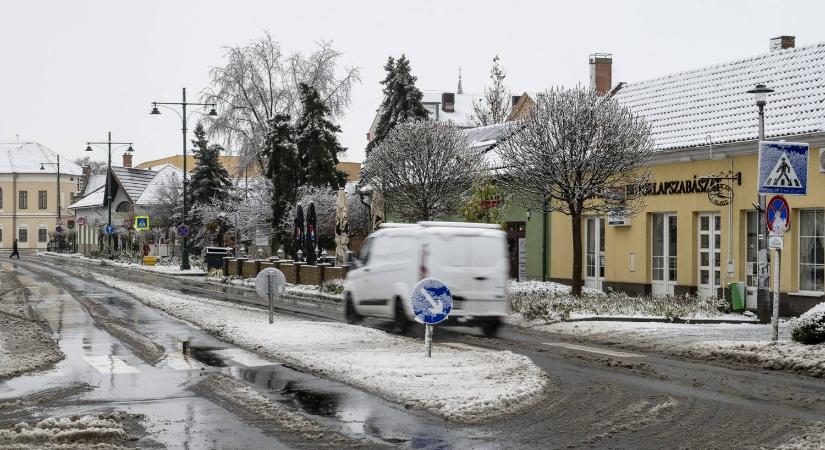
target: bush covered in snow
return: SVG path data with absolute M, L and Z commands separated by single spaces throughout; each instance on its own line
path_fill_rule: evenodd
M 344 287 L 342 279 L 332 279 L 324 282 L 320 287 L 320 291 L 323 293 L 338 295 L 342 294 Z
M 825 343 L 825 303 L 821 303 L 799 317 L 795 318 L 790 321 L 791 335 L 792 339 L 803 344 L 812 345 Z
M 570 287 L 550 282 L 510 282 L 510 299 L 512 310 L 521 314 L 526 320 L 542 320 L 553 322 L 568 320 L 577 316 L 657 316 L 672 320 L 680 318 L 713 317 L 727 312 L 727 302 L 714 298 L 691 296 L 650 296 L 636 297 L 613 291 L 606 293 L 586 288 L 578 299 L 570 294 Z

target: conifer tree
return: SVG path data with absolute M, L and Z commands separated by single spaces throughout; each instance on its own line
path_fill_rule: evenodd
M 302 179 L 294 130 L 291 124 L 291 117 L 287 114 L 276 114 L 268 123 L 268 129 L 262 154 L 267 162 L 265 176 L 272 181 L 273 186 L 271 204 L 273 230 L 281 230 L 281 223 L 288 214 L 290 209 L 297 198 L 298 189 Z M 276 250 L 275 241 L 284 242 L 286 236 L 276 235 L 272 243 L 272 252 Z
M 336 133 L 341 132 L 341 128 L 330 120 L 330 109 L 322 100 L 317 90 L 306 84 L 301 84 L 300 89 L 302 108 L 302 114 L 296 124 L 296 144 L 302 178 L 302 185 L 321 186 L 328 186 L 336 189 L 346 183 L 346 174 L 337 169 L 338 155 L 347 150 L 340 145 Z
M 191 205 L 208 203 L 213 198 L 222 200 L 227 198 L 231 185 L 230 177 L 227 171 L 222 165 L 219 158 L 222 147 L 216 144 L 209 145 L 204 127 L 199 122 L 194 129 L 195 138 L 192 142 L 194 146 L 195 167 L 191 174 L 188 189 L 188 199 Z
M 384 68 L 387 73 L 385 79 L 381 82 L 384 86 L 383 92 L 384 96 L 380 109 L 380 115 L 374 138 L 369 143 L 366 150 L 368 155 L 373 148 L 380 143 L 397 124 L 412 119 L 427 119 L 428 113 L 422 103 L 423 94 L 415 85 L 417 78 L 411 74 L 411 67 L 408 59 L 403 55 L 396 61 L 390 56 Z

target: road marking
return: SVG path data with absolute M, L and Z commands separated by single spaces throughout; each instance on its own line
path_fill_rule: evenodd
M 165 361 L 167 366 L 175 370 L 181 371 L 196 370 L 200 369 L 203 365 L 192 358 L 188 357 L 184 357 L 183 355 L 176 353 L 172 354 L 167 354 Z
M 544 345 L 567 348 L 567 349 L 600 354 L 616 357 L 629 358 L 643 358 L 644 355 L 628 353 L 586 346 L 566 343 L 543 343 Z
M 213 353 L 224 358 L 230 359 L 246 367 L 256 367 L 276 365 L 280 365 L 282 363 L 277 363 L 261 358 L 254 354 L 240 349 L 226 349 L 222 350 L 214 350 Z
M 91 356 L 87 355 L 83 355 L 84 360 L 96 369 L 101 373 L 107 374 L 138 373 L 138 369 L 128 364 L 122 359 L 116 356 L 110 355 Z

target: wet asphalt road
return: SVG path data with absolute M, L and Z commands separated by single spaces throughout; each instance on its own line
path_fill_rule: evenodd
M 32 288 L 43 296 L 48 311 L 63 311 L 61 317 L 49 318 L 53 329 L 62 329 L 61 348 L 71 339 L 72 330 L 85 328 L 70 306 L 72 295 L 99 295 L 91 298 L 120 314 L 136 315 L 146 333 L 172 353 L 182 339 L 190 339 L 201 361 L 193 361 L 244 379 L 260 391 L 353 436 L 379 443 L 421 448 L 747 448 L 772 447 L 801 432 L 812 423 L 825 420 L 825 381 L 786 373 L 761 372 L 681 360 L 661 355 L 608 349 L 583 343 L 570 343 L 563 337 L 504 328 L 497 339 L 480 338 L 474 330 L 438 330 L 436 338 L 512 351 L 526 355 L 550 375 L 552 382 L 547 399 L 525 413 L 477 427 L 450 425 L 428 416 L 405 411 L 362 392 L 280 367 L 246 368 L 229 358 L 217 358 L 228 367 L 212 367 L 209 360 L 227 346 L 174 319 L 145 307 L 122 293 L 81 278 L 67 275 L 59 260 L 41 257 L 18 265 L 22 274 L 32 278 Z M 215 442 L 233 436 L 250 440 L 249 448 L 279 447 L 277 440 L 203 399 L 195 397 L 184 388 L 201 369 L 169 372 L 163 380 L 167 387 L 131 388 L 151 385 L 151 372 L 165 369 L 148 367 L 114 339 L 87 330 L 96 348 L 147 371 L 145 375 L 130 375 L 127 383 L 110 375 L 99 376 L 67 352 L 66 364 L 76 380 L 97 380 L 100 387 L 89 396 L 99 402 L 124 401 L 138 405 L 146 401 L 171 406 L 152 420 L 156 425 L 147 426 L 150 433 L 167 426 L 165 445 L 196 430 L 209 436 L 210 420 L 223 426 Z M 209 286 L 198 280 L 90 266 L 107 274 L 191 294 L 259 303 L 251 294 L 222 286 Z M 340 318 L 335 308 L 291 304 L 278 307 L 323 320 Z M 18 395 L 49 377 L 40 374 L 0 385 L 0 397 L 10 397 L 8 389 Z M 299 395 L 284 387 L 284 381 L 304 386 Z M 191 421 L 185 410 L 198 410 Z

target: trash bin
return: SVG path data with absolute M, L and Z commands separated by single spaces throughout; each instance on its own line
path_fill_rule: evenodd
M 733 282 L 728 285 L 730 291 L 730 295 L 732 306 L 732 311 L 742 311 L 746 309 L 746 284 L 743 282 Z
M 219 269 L 223 269 L 223 258 L 230 256 L 231 252 L 231 248 L 225 247 L 207 247 L 205 252 L 206 260 L 207 270 Z

